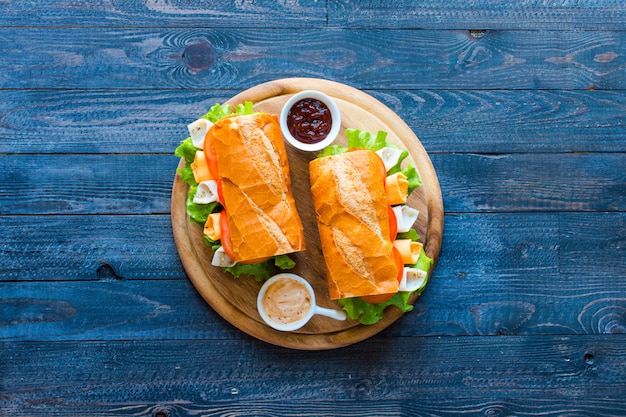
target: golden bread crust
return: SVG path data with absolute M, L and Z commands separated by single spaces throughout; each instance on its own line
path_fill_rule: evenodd
M 222 181 L 222 192 L 229 225 L 233 250 L 237 261 L 242 262 L 305 250 L 305 245 L 303 229 L 292 192 L 287 156 L 277 116 L 264 113 L 256 113 L 251 115 L 226 117 L 215 123 L 207 134 L 207 141 L 212 141 L 217 159 L 219 175 Z
M 359 150 L 312 160 L 309 166 L 312 194 L 326 267 L 330 299 L 364 296 L 398 292 L 397 274 L 398 270 L 393 254 L 393 246 L 390 238 L 389 215 L 379 158 L 374 152 L 367 150 Z

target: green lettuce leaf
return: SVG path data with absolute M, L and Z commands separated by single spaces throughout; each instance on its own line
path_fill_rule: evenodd
M 258 264 L 237 264 L 232 267 L 225 267 L 224 270 L 231 273 L 236 279 L 242 275 L 252 276 L 259 282 L 269 279 L 275 272 L 275 266 L 283 270 L 291 269 L 295 266 L 295 262 L 286 255 L 279 255 Z
M 242 264 L 238 263 L 231 267 L 224 267 L 223 269 L 228 272 L 232 274 L 235 278 L 239 278 L 241 275 L 248 276 L 253 276 L 256 281 L 261 281 L 269 279 L 273 275 L 274 271 L 273 259 L 271 259 L 257 264 Z
M 375 152 L 387 146 L 392 146 L 397 148 L 394 144 L 389 144 L 386 140 L 387 132 L 383 131 L 378 131 L 375 137 L 369 132 L 353 128 L 349 128 L 344 131 L 348 139 L 348 146 L 332 145 L 324 149 L 318 156 L 319 157 L 331 156 L 334 155 L 344 153 L 352 149 L 368 149 Z M 408 157 L 408 152 L 405 153 Z
M 422 182 L 418 174 L 416 169 L 413 164 L 409 163 L 403 170 L 402 168 L 402 173 L 407 177 L 409 186 L 408 189 L 409 196 L 413 190 L 421 186 Z
M 238 104 L 233 111 L 231 104 L 221 105 L 218 103 L 211 107 L 209 111 L 202 117 L 214 123 L 223 118 L 234 114 L 241 115 L 248 115 L 254 113 L 253 106 L 252 102 L 247 101 L 243 104 Z
M 294 268 L 296 264 L 288 255 L 278 255 L 274 257 L 274 259 L 275 265 L 282 270 L 289 270 Z
M 407 312 L 412 310 L 413 306 L 408 303 L 411 292 L 398 292 L 387 301 L 377 304 L 368 303 L 357 297 L 337 300 L 339 304 L 343 309 L 349 318 L 355 320 L 359 319 L 362 324 L 369 325 L 377 323 L 379 320 L 383 318 L 384 310 L 389 306 L 394 305 L 402 311 Z
M 185 161 L 185 166 L 176 170 L 181 175 L 181 179 L 185 182 L 191 186 L 197 185 L 191 169 L 191 164 L 193 163 L 195 156 L 196 148 L 193 144 L 190 137 L 180 143 L 180 145 L 175 149 L 174 155 L 184 159 Z
M 175 150 L 174 155 L 185 159 L 185 162 L 190 165 L 194 161 L 195 155 L 196 150 L 198 150 L 193 144 L 192 140 L 189 136 L 188 138 L 181 142 L 179 146 Z
M 419 242 L 420 237 L 415 230 L 416 229 L 411 229 L 407 232 L 399 233 L 397 235 L 397 239 L 411 239 L 412 241 Z
M 369 149 L 375 152 L 389 145 L 386 140 L 387 132 L 383 131 L 378 131 L 376 137 L 369 132 L 357 129 L 349 128 L 345 130 L 348 140 L 348 149 L 361 148 Z
M 338 145 L 331 145 L 323 149 L 322 153 L 318 154 L 317 157 L 323 157 L 335 155 L 347 152 L 349 148 Z
M 186 203 L 186 208 L 191 220 L 203 225 L 205 224 L 207 219 L 210 214 L 214 212 L 219 205 L 219 203 L 217 202 L 206 204 L 197 204 L 193 202 L 193 198 L 197 190 L 198 185 L 193 185 L 195 186 L 190 186 Z

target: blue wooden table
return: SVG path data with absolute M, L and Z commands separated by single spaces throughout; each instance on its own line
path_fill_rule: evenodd
M 267 0 L 98 2 L 53 0 L 0 2 L 0 416 L 222 416 L 229 415 L 394 416 L 512 415 L 625 416 L 626 407 L 626 4 L 623 0 L 537 1 L 449 1 Z M 186 276 L 173 241 L 170 217 L 170 194 L 178 159 L 172 155 L 190 123 L 214 104 L 261 83 L 285 77 L 312 77 L 338 81 L 373 95 L 405 120 L 427 149 L 441 182 L 445 213 L 444 239 L 438 263 L 427 288 L 413 310 L 377 336 L 341 349 L 314 352 L 280 348 L 246 335 L 219 316 L 204 302 Z

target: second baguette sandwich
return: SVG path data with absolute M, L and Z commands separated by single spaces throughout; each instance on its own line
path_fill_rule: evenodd
M 334 300 L 338 299 L 394 293 L 398 292 L 398 265 L 394 258 L 392 242 L 390 236 L 389 212 L 385 189 L 385 170 L 379 155 L 369 150 L 357 150 L 312 160 L 309 165 L 312 196 L 316 212 L 321 244 L 326 265 L 328 286 L 330 298 Z

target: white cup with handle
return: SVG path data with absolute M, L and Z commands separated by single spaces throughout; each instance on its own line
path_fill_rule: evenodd
M 291 273 L 280 273 L 267 280 L 260 289 L 257 299 L 257 308 L 262 319 L 271 327 L 280 331 L 293 331 L 302 327 L 316 314 L 323 315 L 338 320 L 346 320 L 346 312 L 317 306 L 314 291 L 310 284 L 302 277 Z

